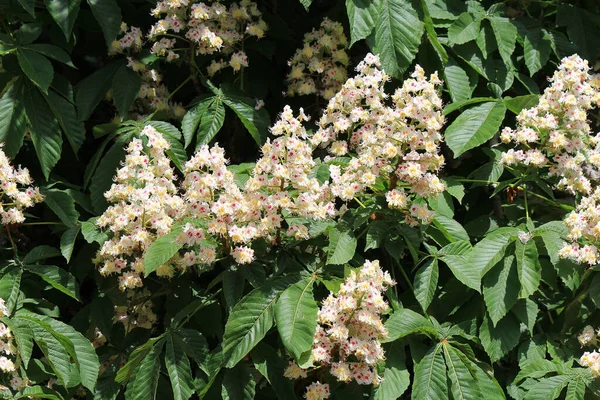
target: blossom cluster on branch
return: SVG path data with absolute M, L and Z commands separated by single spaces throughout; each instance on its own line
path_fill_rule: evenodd
M 588 119 L 588 111 L 597 106 L 600 101 L 600 74 L 590 74 L 588 62 L 576 55 L 562 59 L 560 66 L 549 80 L 551 84 L 544 92 L 536 106 L 528 109 L 523 109 L 517 116 L 517 129 L 505 128 L 500 135 L 502 142 L 516 146 L 502 153 L 501 163 L 508 166 L 521 165 L 547 169 L 549 175 L 559 177 L 556 189 L 587 194 L 592 190 L 591 180 L 596 175 L 600 166 L 600 136 L 591 134 L 591 129 Z
M 14 338 L 10 328 L 5 324 L 0 322 L 0 373 L 10 374 L 11 377 L 9 383 L 13 390 L 21 390 L 29 384 L 28 380 L 21 377 L 18 372 L 18 366 L 20 362 L 20 357 L 14 342 Z M 0 298 L 0 318 L 9 317 L 9 312 L 4 299 Z
M 300 95 L 307 95 L 316 93 L 320 96 L 328 100 L 337 92 L 347 78 L 347 68 L 350 60 L 347 52 L 348 42 L 341 24 L 326 18 L 321 22 L 320 29 L 309 32 L 304 35 L 303 47 L 297 50 L 292 58 L 288 63 L 291 69 L 287 77 L 288 85 L 287 94 L 291 96 Z
M 21 223 L 25 221 L 24 210 L 33 206 L 43 201 L 43 197 L 37 187 L 30 186 L 32 182 L 28 169 L 19 167 L 15 169 L 11 164 L 9 159 L 2 149 L 0 143 L 0 221 L 3 225 Z

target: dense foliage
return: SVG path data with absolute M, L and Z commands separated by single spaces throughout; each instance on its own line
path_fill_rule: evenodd
M 161 0 L 0 0 L 0 299 L 0 394 L 1 398 L 88 399 L 394 399 L 587 399 L 599 396 L 600 273 L 600 137 L 597 133 L 600 97 L 600 4 L 595 0 L 284 0 Z

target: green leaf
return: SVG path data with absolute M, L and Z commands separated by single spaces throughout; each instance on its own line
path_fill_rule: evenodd
M 470 258 L 470 263 L 479 271 L 482 277 L 499 261 L 503 258 L 506 248 L 515 238 L 518 232 L 517 228 L 509 227 L 502 227 L 490 233 L 474 246 Z
M 181 341 L 180 343 L 188 357 L 192 358 L 205 373 L 210 376 L 211 374 L 208 364 L 210 356 L 210 352 L 206 340 L 200 332 L 190 329 L 178 329 L 177 334 Z
M 524 400 L 552 400 L 558 398 L 563 390 L 567 385 L 571 378 L 567 375 L 560 375 L 547 378 L 541 379 L 537 384 L 533 385 L 525 395 Z
M 281 295 L 274 308 L 277 325 L 278 330 L 283 343 L 287 349 L 297 361 L 301 361 L 301 356 L 312 348 L 314 334 L 316 333 L 318 306 L 313 297 L 313 285 L 315 281 L 316 277 L 310 277 L 302 280 L 288 287 Z
M 83 121 L 88 120 L 91 115 L 98 104 L 104 99 L 105 95 L 111 87 L 114 76 L 116 72 L 123 64 L 122 62 L 114 62 L 96 71 L 78 83 L 76 87 L 75 96 L 79 119 Z M 106 0 L 97 0 L 101 2 Z
M 597 45 L 600 41 L 600 35 L 598 32 L 598 15 L 584 9 L 570 4 L 561 4 L 558 8 L 556 22 L 557 26 L 566 26 L 569 39 L 565 44 L 575 44 L 578 54 L 592 62 L 597 58 L 600 53 Z M 555 38 L 555 42 L 559 36 L 557 35 Z M 570 49 L 572 54 L 572 47 Z
M 41 386 L 30 386 L 26 387 L 15 396 L 14 399 L 34 399 L 41 398 L 39 399 L 58 400 L 63 400 L 64 398 L 57 392 L 47 387 Z
M 525 62 L 531 77 L 537 72 L 548 62 L 552 49 L 552 36 L 546 31 L 538 27 L 528 30 L 523 42 Z
M 48 265 L 26 265 L 25 269 L 41 277 L 45 282 L 49 283 L 52 287 L 73 298 L 81 302 L 79 295 L 79 285 L 74 277 L 67 271 L 59 267 Z
M 586 386 L 585 382 L 581 379 L 577 379 L 570 382 L 567 389 L 565 400 L 582 400 L 585 398 Z
M 106 336 L 107 339 L 110 340 L 113 323 L 114 313 L 114 305 L 111 299 L 107 295 L 102 297 L 94 297 L 90 305 L 90 323 Z
M 209 143 L 216 135 L 219 132 L 223 125 L 225 117 L 225 109 L 220 98 L 217 97 L 207 108 L 206 113 L 201 116 L 196 137 L 196 148 Z
M 384 71 L 392 76 L 398 77 L 409 67 L 415 56 L 418 50 L 424 30 L 424 24 L 420 20 L 417 13 L 410 0 L 381 0 L 379 8 L 379 14 L 375 19 L 375 24 L 372 49 L 374 53 L 379 55 Z
M 481 399 L 482 398 L 476 381 L 470 372 L 471 364 L 460 351 L 446 343 L 442 344 L 447 369 L 451 384 L 451 389 L 454 399 L 458 400 L 477 399 Z
M 445 364 L 443 356 L 443 345 L 439 343 L 428 350 L 424 357 L 415 365 L 414 372 L 414 379 L 412 389 L 412 394 L 411 398 L 414 400 L 436 400 L 448 398 L 448 387 Z
M 480 285 L 481 287 L 481 277 L 478 269 L 470 263 L 470 259 L 468 255 L 445 255 L 440 257 L 440 260 L 444 262 L 449 267 L 453 274 L 460 282 L 478 292 L 481 292 Z
M 304 7 L 307 11 L 312 3 L 313 0 L 299 0 L 300 2 Z
M 120 136 L 115 142 L 112 147 L 108 150 L 99 163 L 98 167 L 91 179 L 91 183 L 89 188 L 92 205 L 95 211 L 100 215 L 107 208 L 108 204 L 103 194 L 112 186 L 112 179 L 115 174 L 116 170 L 119 166 L 121 161 L 125 159 L 125 151 L 123 147 L 128 140 L 127 136 Z
M 109 44 L 113 42 L 120 32 L 120 27 L 122 20 L 121 11 L 116 0 L 87 0 L 88 3 L 95 18 L 98 22 L 103 32 L 106 43 Z
M 66 260 L 68 264 L 72 255 L 75 244 L 76 239 L 78 236 L 80 229 L 79 225 L 71 228 L 63 233 L 61 237 L 60 246 L 62 255 Z
M 225 327 L 225 332 L 223 338 L 223 357 L 226 367 L 230 368 L 234 366 L 248 354 L 256 344 L 262 340 L 273 324 L 274 311 L 273 307 L 280 292 L 292 282 L 289 278 L 283 278 L 267 283 L 260 288 L 253 290 L 238 302 L 232 310 Z
M 66 51 L 59 47 L 51 44 L 42 43 L 40 44 L 29 44 L 26 48 L 63 63 L 74 68 L 75 68 L 71 60 L 70 55 Z
M 223 400 L 252 400 L 255 396 L 255 387 L 256 383 L 252 374 L 248 367 L 244 364 L 240 363 L 233 368 L 226 370 L 223 379 L 223 384 L 221 394 Z
M 520 336 L 520 329 L 519 322 L 513 314 L 509 313 L 497 323 L 494 327 L 489 317 L 486 315 L 481 325 L 479 335 L 481 343 L 492 362 L 498 361 L 518 344 Z
M 327 255 L 327 265 L 340 265 L 346 263 L 352 259 L 356 251 L 357 241 L 350 231 L 339 231 L 335 226 L 329 230 L 329 243 Z
M 490 318 L 494 326 L 505 316 L 516 303 L 518 298 L 519 286 L 515 257 L 511 255 L 496 264 L 485 276 L 483 280 L 483 292 L 484 298 Z
M 165 340 L 160 340 L 160 341 L 150 348 L 150 349 L 135 371 L 135 379 L 131 385 L 128 385 L 126 394 L 131 394 L 131 399 L 136 400 L 156 399 L 157 390 L 161 365 L 159 357 L 163 347 Z
M 294 392 L 292 381 L 284 377 L 284 371 L 288 364 L 273 348 L 261 341 L 251 352 L 251 356 L 254 366 L 268 381 L 276 395 L 280 399 L 292 400 L 297 398 Z M 389 360 L 389 352 L 387 356 Z
M 20 292 L 20 287 L 22 275 L 22 269 L 18 268 L 10 268 L 4 271 L 2 276 L 0 278 L 0 298 L 4 299 L 9 315 L 13 312 L 15 306 Z
M 23 323 L 28 323 L 33 333 L 34 339 L 40 349 L 41 349 L 58 380 L 58 383 L 64 386 L 68 383 L 71 369 L 70 353 L 74 352 L 67 338 L 55 332 L 50 328 L 46 329 L 42 323 L 42 325 L 23 319 Z M 65 345 L 71 348 L 71 349 L 65 348 Z M 57 336 L 53 335 L 54 332 Z
M 126 65 L 122 65 L 116 72 L 114 75 L 112 84 L 113 100 L 116 108 L 122 120 L 126 118 L 128 112 L 134 101 L 137 97 L 141 88 L 142 80 L 141 76 Z
M 404 345 L 401 341 L 384 345 L 386 357 L 385 368 L 383 374 L 384 381 L 374 390 L 373 400 L 377 400 L 398 399 L 408 388 L 410 384 L 410 375 L 405 364 L 405 356 Z
M 461 241 L 469 241 L 470 237 L 462 225 L 455 220 L 444 215 L 436 214 L 433 222 L 434 224 L 450 242 Z
M 45 178 L 48 179 L 51 171 L 60 158 L 62 147 L 62 138 L 59 125 L 42 96 L 34 86 L 26 85 L 24 91 L 24 104 L 30 128 L 31 137 Z
M 83 121 L 78 119 L 77 111 L 74 105 L 52 90 L 50 90 L 46 99 L 48 104 L 73 150 L 76 155 L 85 140 L 86 132 Z
M 116 383 L 124 384 L 133 378 L 140 364 L 154 347 L 156 345 L 161 346 L 161 350 L 164 343 L 163 335 L 149 340 L 132 351 L 126 364 L 119 369 L 115 378 Z
M 475 88 L 471 83 L 469 77 L 463 68 L 451 57 L 449 57 L 448 62 L 444 68 L 444 74 L 447 86 L 453 103 L 463 102 L 470 99 Z
M 93 220 L 81 222 L 81 227 L 84 238 L 88 243 L 93 243 L 95 242 L 99 244 L 103 244 L 108 238 L 108 234 L 101 232 L 94 222 L 95 218 L 91 219 Z
M 15 157 L 22 145 L 27 130 L 26 128 L 27 118 L 23 102 L 23 78 L 19 78 L 8 89 L 0 99 L 0 142 L 4 143 L 3 150 L 7 156 L 11 158 Z
M 270 123 L 270 119 L 266 110 L 262 108 L 259 110 L 255 110 L 252 99 L 230 94 L 222 96 L 223 103 L 229 107 L 238 117 L 249 132 L 252 137 L 259 146 L 263 144 L 268 135 L 268 127 Z
M 181 340 L 173 333 L 167 336 L 166 343 L 165 362 L 171 384 L 172 392 L 174 400 L 188 400 L 194 393 L 194 389 L 192 383 L 192 373 L 189 361 L 181 344 Z
M 437 288 L 439 272 L 438 265 L 438 261 L 435 257 L 425 262 L 416 272 L 414 280 L 414 287 L 415 297 L 425 312 L 433 300 Z
M 35 4 L 36 0 L 18 0 L 21 5 L 31 16 L 35 18 Z
M 474 374 L 475 378 L 478 383 L 479 388 L 482 394 L 482 398 L 488 400 L 506 400 L 503 389 L 494 377 L 492 371 L 487 372 L 478 365 L 474 365 Z
M 47 206 L 58 216 L 62 223 L 71 228 L 75 226 L 78 222 L 79 214 L 75 208 L 75 204 L 72 196 L 63 191 L 55 189 L 51 189 L 49 190 L 43 190 L 42 193 L 45 197 L 44 201 Z
M 183 134 L 184 142 L 184 147 L 187 148 L 192 141 L 193 137 L 197 130 L 200 123 L 201 119 L 203 119 L 208 110 L 208 107 L 218 98 L 215 96 L 211 96 L 201 101 L 188 111 L 182 119 L 181 130 Z
M 72 30 L 80 8 L 80 0 L 44 0 L 47 9 L 54 20 L 63 32 L 68 42 L 70 39 Z
M 515 254 L 517 262 L 517 271 L 520 283 L 521 283 L 521 290 L 519 294 L 519 298 L 527 298 L 536 291 L 540 283 L 541 277 L 541 266 L 539 262 L 539 257 L 536 245 L 534 240 L 530 240 L 525 244 L 518 240 L 517 239 L 516 244 Z
M 184 166 L 188 159 L 187 154 L 180 140 L 182 135 L 176 127 L 169 123 L 161 121 L 149 121 L 148 124 L 152 126 L 163 135 L 164 138 L 168 141 L 172 148 L 166 151 L 167 156 L 171 159 L 177 168 L 183 172 Z
M 487 102 L 468 109 L 458 116 L 454 122 L 446 128 L 445 137 L 448 146 L 453 152 L 456 158 L 465 152 L 486 142 L 490 139 L 497 133 L 505 115 L 506 108 L 502 102 Z
M 467 12 L 460 14 L 459 19 L 456 19 L 448 29 L 448 38 L 451 44 L 463 44 L 476 39 L 479 36 L 481 20 L 473 18 L 471 14 Z
M 93 392 L 100 366 L 98 357 L 90 341 L 72 327 L 64 323 L 43 315 L 39 315 L 31 313 L 24 313 L 19 315 L 19 318 L 23 318 L 36 322 L 39 326 L 43 326 L 45 331 L 51 330 L 52 335 L 58 338 L 61 336 L 67 339 L 72 347 L 70 354 L 79 368 L 79 373 L 82 385 Z M 69 351 L 69 346 L 64 348 Z M 37 342 L 37 333 L 35 336 Z M 62 340 L 63 345 L 64 347 L 64 340 Z
M 61 252 L 57 249 L 53 247 L 45 245 L 41 245 L 36 247 L 29 251 L 22 260 L 23 264 L 32 264 L 38 261 L 60 256 Z
M 176 239 L 181 233 L 182 227 L 178 226 L 169 233 L 158 238 L 148 247 L 144 255 L 144 260 L 145 274 L 148 275 L 153 272 L 168 261 L 183 247 L 183 243 Z
M 378 13 L 379 0 L 378 1 L 364 0 L 346 0 L 346 9 L 350 26 L 350 35 L 351 39 L 350 46 L 360 40 L 367 38 L 373 30 Z
M 45 93 L 47 93 L 54 76 L 54 70 L 49 60 L 44 56 L 34 51 L 23 48 L 19 48 L 17 51 L 17 57 L 19 65 L 27 77 Z
M 533 329 L 539 312 L 539 308 L 536 302 L 530 299 L 521 299 L 515 306 L 512 310 L 512 312 L 519 320 L 522 323 L 526 326 L 532 336 L 533 334 Z
M 528 95 L 518 96 L 513 98 L 509 97 L 504 98 L 503 101 L 506 107 L 512 112 L 517 115 L 524 109 L 528 109 L 533 107 L 537 105 L 539 101 L 540 95 L 530 94 L 532 95 Z
M 387 343 L 392 342 L 398 339 L 414 333 L 424 334 L 436 337 L 438 336 L 438 332 L 430 321 L 425 317 L 407 308 L 401 308 L 403 309 L 396 310 L 385 323 L 385 326 L 388 330 L 388 337 L 383 342 Z
M 518 31 L 516 26 L 507 18 L 496 16 L 492 16 L 488 18 L 497 41 L 499 51 L 502 59 L 507 67 L 508 68 L 513 65 L 511 57 L 515 50 L 516 42 Z
M 0 320 L 9 327 L 14 338 L 24 367 L 27 368 L 33 351 L 33 332 L 28 323 L 28 322 L 19 319 L 3 318 Z
M 368 251 L 370 249 L 376 249 L 381 247 L 384 243 L 392 227 L 386 222 L 377 220 L 369 225 L 366 235 L 365 240 L 365 247 L 364 251 Z

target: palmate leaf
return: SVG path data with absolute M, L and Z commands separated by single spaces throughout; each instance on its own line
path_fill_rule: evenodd
M 448 398 L 448 387 L 446 373 L 446 368 L 443 356 L 443 343 L 439 343 L 428 350 L 424 357 L 415 365 L 414 372 L 414 377 L 412 389 L 412 394 L 411 398 L 414 400 L 435 400 Z
M 309 352 L 312 347 L 314 334 L 316 333 L 318 306 L 313 296 L 313 287 L 316 277 L 313 276 L 302 280 L 288 287 L 281 295 L 274 308 L 277 327 L 282 341 L 286 348 L 296 360 L 300 362 L 303 354 Z
M 91 115 L 98 104 L 104 99 L 105 95 L 111 87 L 114 76 L 116 72 L 123 64 L 123 62 L 116 61 L 96 71 L 78 83 L 76 87 L 76 92 L 75 96 L 79 119 L 83 121 L 87 120 Z M 97 0 L 101 2 L 106 0 Z
M 537 27 L 528 30 L 523 42 L 525 62 L 531 77 L 542 68 L 547 62 L 552 51 L 552 36 L 547 31 Z
M 79 120 L 75 106 L 53 90 L 49 90 L 46 100 L 49 106 L 73 150 L 76 155 L 85 139 L 85 135 L 86 133 L 83 121 Z
M 460 15 L 458 19 L 456 19 L 448 29 L 448 38 L 451 44 L 463 44 L 476 39 L 479 35 L 480 29 L 481 19 L 472 17 L 474 16 L 470 13 L 466 12 Z
M 121 11 L 116 0 L 87 0 L 88 3 L 95 18 L 98 22 L 103 32 L 107 44 L 110 44 L 118 35 L 120 31 L 120 25 L 122 21 Z
M 81 227 L 77 225 L 64 232 L 61 238 L 60 245 L 61 253 L 67 262 L 69 262 L 73 252 L 75 246 L 75 242 L 79 234 Z
M 498 45 L 498 49 L 502 59 L 507 67 L 512 66 L 512 61 L 511 57 L 515 50 L 517 34 L 518 34 L 517 27 L 507 18 L 496 16 L 491 16 L 489 19 Z
M 112 87 L 114 103 L 121 118 L 121 120 L 125 119 L 130 108 L 139 93 L 142 82 L 141 76 L 126 65 L 122 65 L 116 72 L 113 78 Z
M 437 331 L 431 322 L 423 316 L 407 308 L 403 308 L 394 312 L 386 322 L 385 326 L 388 331 L 388 336 L 383 342 L 392 342 L 398 339 L 414 333 L 425 334 L 435 337 L 438 335 Z
M 79 285 L 74 277 L 67 271 L 56 266 L 48 265 L 28 265 L 23 267 L 28 271 L 37 275 L 54 288 L 71 297 L 81 302 L 79 295 Z
M 373 1 L 369 0 L 346 0 L 346 9 L 350 26 L 350 36 L 351 38 L 350 47 L 357 41 L 367 38 L 373 30 L 375 26 L 375 22 L 378 17 L 378 8 L 379 10 L 381 0 L 377 0 Z
M 465 152 L 486 142 L 496 134 L 504 118 L 506 110 L 506 106 L 501 102 L 486 102 L 468 109 L 458 116 L 454 122 L 446 129 L 445 136 L 447 144 L 453 152 L 456 158 Z
M 46 57 L 34 51 L 23 48 L 19 48 L 17 51 L 17 57 L 19 65 L 27 77 L 46 94 L 54 76 L 54 70 L 52 65 Z
M 327 255 L 327 265 L 339 265 L 344 264 L 351 260 L 354 256 L 357 244 L 357 240 L 351 232 L 347 231 L 341 231 L 334 227 L 329 230 L 329 243 Z
M 89 340 L 70 326 L 47 316 L 35 314 L 21 309 L 15 318 L 27 321 L 34 333 L 34 339 L 42 349 L 51 363 L 60 380 L 68 382 L 71 374 L 71 357 L 79 370 L 79 377 L 83 385 L 92 392 L 96 383 L 100 366 L 95 350 Z
M 296 278 L 292 277 L 287 277 L 267 283 L 260 288 L 253 290 L 238 302 L 232 310 L 225 327 L 223 339 L 223 361 L 226 367 L 230 368 L 234 366 L 242 359 L 262 340 L 273 324 L 274 310 L 274 305 L 280 292 L 295 282 Z
M 181 339 L 173 333 L 166 337 L 166 341 L 165 362 L 171 384 L 174 400 L 186 400 L 190 398 L 194 392 L 192 381 L 192 373 L 189 361 L 185 353 Z
M 18 319 L 2 318 L 1 321 L 9 327 L 14 338 L 24 367 L 27 368 L 33 351 L 33 331 L 27 322 Z
M 517 272 L 519 280 L 521 284 L 521 290 L 519 294 L 520 299 L 528 297 L 536 291 L 540 283 L 541 277 L 541 266 L 539 262 L 539 258 L 537 248 L 534 240 L 530 240 L 525 244 L 518 240 L 516 240 L 515 253 L 517 264 Z
M 181 234 L 182 226 L 180 225 L 173 228 L 169 233 L 158 238 L 149 246 L 144 255 L 144 262 L 145 274 L 148 275 L 156 270 L 170 259 L 183 247 L 183 243 L 176 238 Z
M 226 370 L 223 379 L 223 384 L 221 394 L 223 400 L 254 400 L 256 383 L 250 370 L 245 363 L 239 363 L 234 368 Z
M 263 144 L 268 136 L 268 128 L 270 123 L 270 119 L 267 111 L 263 108 L 256 110 L 253 104 L 253 100 L 242 96 L 227 93 L 222 96 L 222 102 L 234 112 L 248 131 L 256 143 L 260 146 Z
M 567 375 L 558 375 L 551 377 L 542 379 L 530 388 L 524 398 L 524 400 L 553 400 L 559 397 L 561 393 L 568 384 L 571 377 Z
M 380 56 L 383 69 L 390 75 L 397 77 L 409 67 L 415 56 L 418 50 L 424 30 L 424 25 L 419 18 L 417 13 L 410 0 L 380 0 L 379 12 L 375 19 L 374 35 L 371 38 L 372 43 L 371 47 L 374 53 Z
M 483 280 L 483 294 L 489 316 L 494 326 L 498 323 L 517 302 L 519 290 L 519 283 L 517 274 L 515 257 L 511 255 L 496 264 L 485 276 Z
M 183 171 L 184 165 L 188 159 L 187 154 L 181 142 L 182 135 L 178 128 L 168 122 L 160 121 L 149 121 L 147 124 L 153 127 L 162 134 L 165 139 L 170 144 L 171 148 L 166 150 L 166 154 L 180 171 Z
M 479 337 L 484 348 L 493 363 L 502 358 L 518 344 L 520 336 L 520 327 L 519 322 L 512 313 L 508 313 L 505 317 L 500 320 L 494 327 L 488 315 L 483 320 L 480 328 Z
M 142 400 L 155 399 L 157 390 L 161 365 L 159 358 L 164 346 L 165 340 L 159 340 L 147 353 L 136 369 L 134 380 L 131 384 L 127 386 L 126 396 L 130 399 L 135 400 Z
M 12 314 L 18 299 L 20 291 L 20 287 L 23 269 L 15 267 L 10 267 L 4 270 L 2 275 L 0 278 L 0 296 L 5 302 L 9 315 Z
M 80 4 L 81 0 L 44 0 L 47 9 L 52 17 L 64 34 L 68 42 L 70 39 L 72 30 L 80 8 Z
M 59 218 L 67 227 L 75 227 L 79 218 L 79 214 L 76 209 L 73 197 L 68 194 L 67 192 L 55 189 L 51 189 L 49 190 L 42 190 L 42 194 L 44 195 L 44 202 Z
M 502 227 L 492 232 L 474 246 L 470 258 L 470 264 L 480 271 L 481 276 L 483 276 L 499 261 L 504 257 L 505 250 L 510 243 L 514 241 L 518 232 L 518 229 L 511 227 Z
M 13 158 L 18 152 L 22 145 L 26 132 L 27 117 L 25 111 L 23 101 L 24 89 L 23 78 L 18 78 L 8 89 L 0 99 L 0 142 L 4 143 L 3 150 L 7 156 Z
M 147 342 L 133 350 L 126 364 L 118 370 L 115 381 L 121 384 L 126 383 L 132 379 L 136 373 L 136 371 L 144 359 L 155 346 L 160 346 L 161 350 L 164 343 L 163 335 L 149 340 Z
M 437 288 L 439 272 L 438 260 L 434 258 L 426 261 L 417 271 L 415 275 L 414 281 L 415 297 L 425 312 L 432 301 Z
M 471 373 L 472 366 L 470 362 L 459 350 L 444 342 L 442 346 L 447 369 L 447 373 L 451 383 L 451 390 L 455 400 L 481 399 L 481 393 L 475 379 Z
M 448 61 L 444 68 L 444 75 L 453 104 L 454 103 L 462 102 L 470 99 L 475 88 L 472 84 L 466 72 L 453 58 L 449 57 Z
M 36 87 L 30 84 L 26 84 L 24 88 L 24 104 L 29 125 L 32 140 L 45 178 L 48 179 L 51 171 L 60 158 L 62 149 L 62 139 L 60 127 L 43 97 Z

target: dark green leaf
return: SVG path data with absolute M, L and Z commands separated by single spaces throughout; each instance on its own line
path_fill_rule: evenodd
M 116 72 L 113 78 L 112 87 L 114 103 L 121 118 L 121 120 L 125 119 L 130 108 L 136 98 L 137 98 L 142 82 L 141 76 L 126 65 L 122 65 Z

